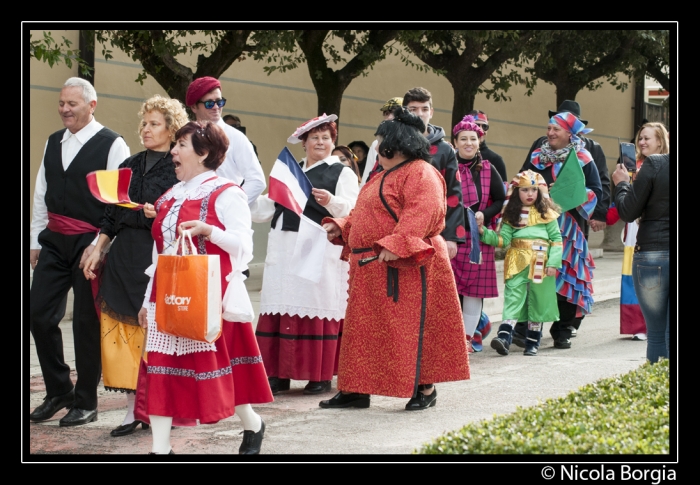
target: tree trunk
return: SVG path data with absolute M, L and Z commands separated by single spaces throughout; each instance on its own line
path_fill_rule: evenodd
M 571 83 L 570 83 L 560 81 L 555 84 L 556 90 L 556 106 L 558 107 L 566 100 L 570 100 L 575 101 L 576 94 L 582 89 L 579 86 L 575 86 Z
M 341 84 L 336 82 L 328 77 L 323 77 L 325 78 L 314 83 L 317 94 L 317 115 L 326 114 L 334 114 L 338 116 L 336 123 L 338 128 L 338 139 L 340 139 L 340 111 L 343 93 L 346 87 Z
M 461 83 L 456 81 L 452 83 L 454 95 L 452 114 L 452 125 L 446 129 L 446 132 L 452 134 L 452 128 L 458 124 L 468 112 L 474 109 L 475 99 L 477 94 L 478 86 L 473 86 L 470 82 L 460 79 Z

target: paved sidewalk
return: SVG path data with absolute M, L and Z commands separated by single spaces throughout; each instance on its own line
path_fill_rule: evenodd
M 622 253 L 607 253 L 596 259 L 594 287 L 596 301 L 593 314 L 587 317 L 570 350 L 553 349 L 551 338 L 545 333 L 539 356 L 526 358 L 516 346 L 508 358 L 499 355 L 488 346 L 494 332 L 486 339 L 483 352 L 470 354 L 471 380 L 438 384 L 439 402 L 434 408 L 418 412 L 406 412 L 403 408 L 406 400 L 373 395 L 370 409 L 324 410 L 318 407 L 319 400 L 331 397 L 337 390 L 333 379 L 333 392 L 318 396 L 302 395 L 304 381 L 292 381 L 292 389 L 275 397 L 275 402 L 255 407 L 268 425 L 263 448 L 264 454 L 293 455 L 298 457 L 276 457 L 281 461 L 314 461 L 309 455 L 410 454 L 423 443 L 445 431 L 459 428 L 466 423 L 514 411 L 517 406 L 530 406 L 550 397 L 556 397 L 601 378 L 627 372 L 644 363 L 646 345 L 619 334 L 619 294 Z M 140 429 L 132 435 L 121 438 L 110 438 L 109 431 L 120 424 L 126 408 L 126 400 L 123 394 L 106 391 L 99 385 L 98 421 L 74 428 L 59 428 L 58 421 L 66 412 L 61 410 L 51 421 L 23 425 L 23 438 L 31 460 L 53 461 L 50 457 L 38 455 L 104 455 L 105 461 L 130 459 L 127 454 L 142 455 L 150 451 L 151 433 Z M 177 454 L 208 455 L 235 454 L 242 439 L 240 421 L 235 415 L 214 425 L 173 429 L 172 444 Z M 32 339 L 27 331 L 29 354 L 29 368 L 22 371 L 29 381 L 29 393 L 22 404 L 23 420 L 28 421 L 25 414 L 42 402 L 45 390 Z M 256 312 L 259 306 L 262 266 L 253 266 L 247 285 Z M 61 322 L 63 332 L 66 362 L 74 369 L 74 361 L 71 320 Z M 500 318 L 501 301 L 490 301 L 488 311 L 494 325 Z M 175 458 L 187 461 L 187 456 Z

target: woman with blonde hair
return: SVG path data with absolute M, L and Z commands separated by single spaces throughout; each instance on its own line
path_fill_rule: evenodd
M 638 226 L 638 232 L 635 236 L 633 257 L 629 271 L 635 294 L 644 317 L 646 331 L 648 335 L 646 357 L 653 364 L 661 358 L 670 358 L 670 221 L 670 204 L 669 189 L 670 161 L 668 137 L 665 128 L 659 123 L 644 124 L 637 138 L 638 155 L 644 157 L 631 185 L 631 176 L 623 165 L 619 163 L 611 178 L 615 184 L 614 199 L 621 219 L 631 225 Z
M 632 268 L 633 253 L 637 242 L 637 232 L 640 224 L 636 221 L 626 223 L 621 235 L 625 250 L 623 264 L 621 284 L 620 327 L 620 335 L 633 335 L 632 339 L 638 341 L 647 341 L 647 326 L 634 288 L 631 268 Z M 646 122 L 640 128 L 634 141 L 636 154 L 636 172 L 627 172 L 633 182 L 645 159 L 652 154 L 669 154 L 669 136 L 665 126 L 658 122 Z M 614 202 L 608 211 L 607 220 L 607 225 L 614 225 L 620 218 L 617 207 Z
M 145 430 L 149 425 L 134 418 L 135 392 L 145 333 L 138 323 L 138 315 L 149 278 L 144 272 L 151 263 L 151 251 L 153 244 L 151 233 L 152 219 L 146 217 L 143 210 L 136 211 L 115 205 L 107 205 L 95 247 L 82 266 L 86 279 L 95 279 L 97 270 L 105 252 L 110 252 L 102 270 L 98 302 L 101 314 L 101 344 L 103 382 L 106 390 L 127 393 L 127 411 L 121 425 L 110 432 L 111 437 L 120 437 L 133 433 L 140 423 Z M 155 95 L 143 103 L 138 113 L 140 120 L 138 133 L 145 150 L 129 157 L 118 167 L 131 169 L 132 175 L 129 191 L 130 200 L 148 205 L 154 203 L 164 192 L 177 183 L 170 149 L 175 140 L 174 134 L 189 121 L 184 106 L 177 100 Z

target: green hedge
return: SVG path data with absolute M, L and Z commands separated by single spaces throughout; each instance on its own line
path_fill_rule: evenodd
M 667 359 L 653 365 L 647 363 L 624 375 L 599 380 L 561 398 L 548 400 L 530 408 L 518 407 L 514 413 L 469 424 L 457 431 L 447 433 L 428 443 L 413 453 L 428 454 L 669 454 L 669 364 Z

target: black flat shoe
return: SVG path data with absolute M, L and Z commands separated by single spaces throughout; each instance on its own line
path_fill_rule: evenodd
M 260 453 L 261 446 L 266 426 L 263 420 L 261 418 L 261 428 L 257 433 L 251 430 L 243 430 L 243 440 L 239 449 L 239 454 L 246 455 L 256 455 Z
M 331 381 L 330 380 L 326 381 L 311 381 L 306 385 L 304 389 L 303 394 L 310 395 L 323 393 L 330 392 L 331 388 Z
M 47 396 L 44 400 L 34 411 L 30 413 L 30 420 L 36 422 L 48 420 L 53 417 L 56 413 L 64 408 L 70 408 L 74 401 L 74 389 L 69 392 L 60 396 L 50 398 Z
M 171 447 L 171 449 L 170 452 L 167 454 L 171 455 L 175 453 L 174 452 Z M 152 455 L 156 455 L 158 454 L 154 452 L 150 452 L 147 454 Z
M 277 377 L 268 377 L 269 386 L 272 392 L 273 396 L 277 394 L 282 391 L 288 391 L 290 388 L 290 379 L 281 379 Z
M 139 424 L 141 424 L 143 430 L 149 429 L 149 424 L 143 422 L 138 420 L 134 420 L 131 424 L 121 425 L 111 431 L 110 434 L 112 437 L 116 437 L 125 436 L 134 433 Z
M 342 408 L 354 407 L 359 408 L 368 408 L 370 405 L 370 395 L 368 394 L 353 393 L 343 394 L 342 392 L 338 392 L 334 397 L 328 400 L 324 400 L 319 403 L 319 407 L 327 409 Z
M 59 426 L 63 427 L 68 426 L 76 426 L 86 424 L 97 420 L 97 410 L 86 410 L 73 407 L 68 413 L 68 414 L 59 420 Z
M 411 398 L 407 404 L 406 403 L 405 409 L 410 411 L 415 410 L 422 410 L 436 405 L 437 391 L 435 387 L 433 391 L 430 395 L 426 395 L 419 391 L 417 394 L 417 397 Z

